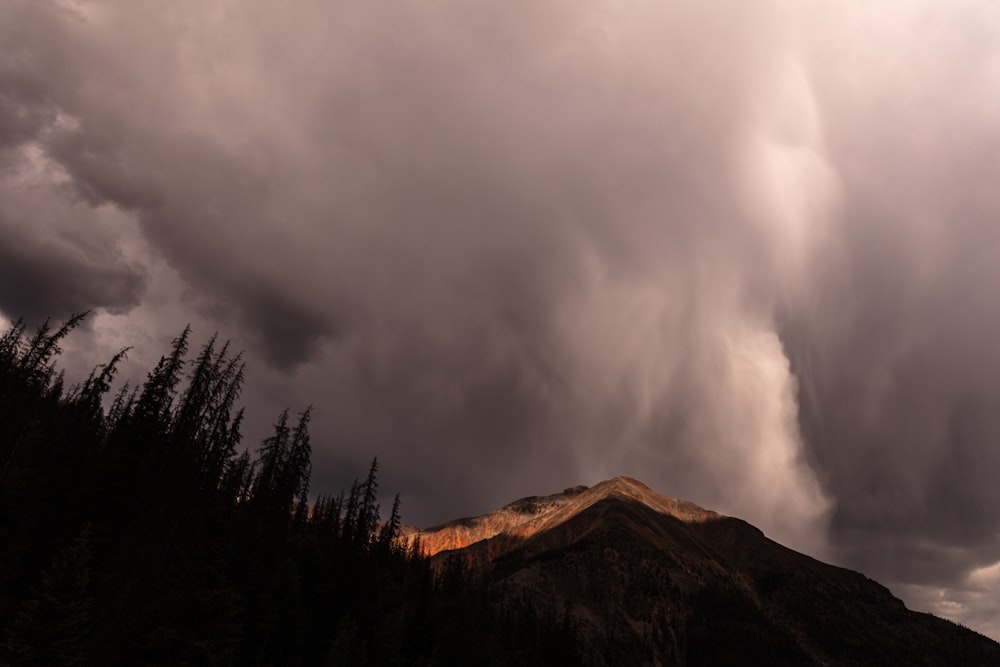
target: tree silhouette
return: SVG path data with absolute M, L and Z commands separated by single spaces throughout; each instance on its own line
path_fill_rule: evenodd
M 0 664 L 25 665 L 209 665 L 466 664 L 477 662 L 487 644 L 500 664 L 543 664 L 523 657 L 542 646 L 536 629 L 525 631 L 524 616 L 502 611 L 477 581 L 436 578 L 416 539 L 408 546 L 401 538 L 400 497 L 396 495 L 388 520 L 380 519 L 378 459 L 373 457 L 367 476 L 344 493 L 322 493 L 310 504 L 312 407 L 304 409 L 293 423 L 284 409 L 256 451 L 242 444 L 243 409 L 237 406 L 245 376 L 242 356 L 213 336 L 189 359 L 191 328 L 186 326 L 139 387 L 113 387 L 126 347 L 67 392 L 55 364 L 63 338 L 85 317 L 79 314 L 57 329 L 47 322 L 30 338 L 20 320 L 0 336 Z

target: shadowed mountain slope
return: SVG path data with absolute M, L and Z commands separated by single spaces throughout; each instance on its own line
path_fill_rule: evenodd
M 590 487 L 574 487 L 550 496 L 525 498 L 483 516 L 452 521 L 420 532 L 420 540 L 439 568 L 459 557 L 506 600 L 530 599 L 539 608 L 575 626 L 584 654 L 591 664 L 680 665 L 1000 665 L 1000 644 L 951 622 L 909 610 L 883 586 L 857 572 L 829 565 L 779 545 L 750 524 L 657 494 L 636 480 L 620 477 Z

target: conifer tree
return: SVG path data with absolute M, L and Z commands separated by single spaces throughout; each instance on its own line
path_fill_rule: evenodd
M 147 425 L 158 427 L 163 426 L 169 421 L 170 412 L 177 388 L 182 378 L 182 372 L 188 347 L 191 329 L 188 324 L 180 335 L 172 341 L 170 354 L 162 357 L 154 369 L 150 372 L 144 385 L 136 406 L 136 417 Z
M 54 374 L 54 361 L 61 351 L 60 342 L 74 329 L 78 326 L 90 312 L 86 311 L 72 316 L 55 332 L 51 333 L 51 325 L 48 319 L 40 326 L 35 335 L 27 344 L 20 355 L 19 368 L 24 378 L 31 384 L 39 388 L 47 388 Z
M 396 493 L 389 518 L 379 530 L 378 543 L 381 550 L 385 552 L 391 552 L 395 550 L 399 536 L 401 520 L 400 515 L 400 496 Z
M 79 388 L 71 392 L 66 401 L 76 404 L 82 415 L 101 422 L 103 417 L 101 402 L 103 398 L 111 388 L 120 363 L 125 360 L 131 347 L 122 348 L 107 364 L 97 366 Z
M 376 456 L 372 461 L 366 480 L 361 487 L 361 505 L 360 505 L 356 539 L 361 544 L 368 544 L 375 539 L 379 520 L 379 507 L 377 502 L 378 484 L 377 479 L 378 461 Z

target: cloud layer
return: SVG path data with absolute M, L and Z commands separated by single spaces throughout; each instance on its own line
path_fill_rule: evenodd
M 385 463 L 385 486 L 402 490 L 409 520 L 423 524 L 485 510 L 514 497 L 629 473 L 661 491 L 749 519 L 778 539 L 892 582 L 927 607 L 927 590 L 947 590 L 957 607 L 935 609 L 994 630 L 996 615 L 973 596 L 1000 557 L 998 414 L 1000 309 L 991 291 L 998 282 L 1000 118 L 1000 12 L 987 2 L 839 4 L 686 1 L 485 3 L 317 1 L 50 2 L 11 0 L 0 9 L 0 39 L 9 55 L 0 62 L 0 314 L 36 320 L 92 307 L 100 313 L 70 355 L 81 367 L 123 344 L 133 344 L 135 370 L 188 320 L 204 333 L 218 329 L 249 348 L 256 379 L 246 401 L 269 415 L 285 404 L 318 406 L 316 487 L 341 485 L 377 452 Z

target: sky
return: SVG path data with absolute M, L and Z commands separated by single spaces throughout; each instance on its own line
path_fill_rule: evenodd
M 188 322 L 199 344 L 216 331 L 248 354 L 246 442 L 255 447 L 281 409 L 315 405 L 313 490 L 338 491 L 379 456 L 382 490 L 401 493 L 405 521 L 424 526 L 621 474 L 636 477 L 661 493 L 746 519 L 789 546 L 874 577 L 908 602 L 1000 639 L 1000 298 L 1000 5 L 990 0 L 803 0 L 514 0 L 0 0 L 0 320 L 60 320 L 88 308 L 94 313 L 68 342 L 63 362 L 78 376 L 130 344 L 123 376 L 140 379 Z

